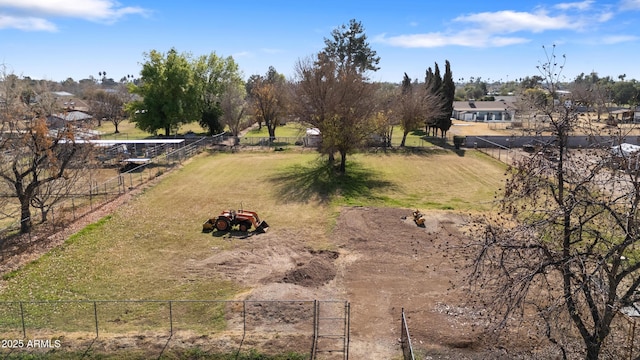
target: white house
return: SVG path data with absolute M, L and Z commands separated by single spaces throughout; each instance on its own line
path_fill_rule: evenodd
M 477 101 L 473 100 L 463 101 L 454 101 L 453 106 L 453 112 L 452 116 L 454 119 L 468 121 L 480 122 L 495 121 L 511 121 L 514 119 L 516 110 L 512 101 L 503 99 L 495 101 Z

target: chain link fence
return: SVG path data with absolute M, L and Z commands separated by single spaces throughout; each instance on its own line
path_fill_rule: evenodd
M 110 352 L 119 347 L 157 350 L 158 346 L 171 347 L 198 347 L 210 353 L 232 353 L 256 349 L 262 351 L 286 351 L 311 355 L 317 335 L 317 304 L 322 302 L 316 300 L 260 301 L 172 300 L 88 300 L 80 301 L 0 301 L 0 333 L 3 341 L 11 339 L 22 340 L 23 345 L 6 343 L 0 350 L 0 355 L 30 350 L 24 344 L 36 340 L 68 352 L 86 351 L 88 346 L 96 350 Z
M 162 175 L 181 163 L 199 153 L 206 147 L 219 143 L 223 140 L 222 136 L 194 138 L 177 148 L 166 148 L 162 151 L 156 151 L 146 154 L 152 157 L 138 163 L 130 162 L 126 168 L 119 169 L 111 167 L 114 171 L 118 171 L 117 175 L 101 181 L 93 179 L 90 170 L 86 180 L 79 183 L 74 190 L 62 200 L 49 207 L 46 213 L 46 221 L 55 228 L 63 226 L 67 223 L 87 214 L 104 204 Z M 7 234 L 17 231 L 20 227 L 20 220 L 18 219 L 5 225 L 0 230 L 0 239 Z M 44 216 L 40 210 L 33 208 L 31 221 L 35 223 L 42 222 Z M 17 199 L 5 194 L 4 197 L 16 203 Z

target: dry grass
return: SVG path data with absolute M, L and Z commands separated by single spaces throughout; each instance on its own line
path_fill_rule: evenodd
M 478 211 L 490 209 L 490 202 L 501 181 L 505 165 L 474 151 L 459 153 L 435 151 L 420 155 L 356 155 L 349 157 L 348 176 L 337 176 L 324 168 L 313 153 L 250 153 L 203 155 L 196 157 L 185 166 L 169 174 L 158 184 L 105 218 L 74 235 L 60 247 L 21 269 L 5 275 L 0 287 L 0 300 L 161 299 L 229 299 L 246 290 L 231 282 L 221 279 L 215 271 L 194 271 L 192 264 L 234 245 L 235 240 L 201 233 L 202 222 L 226 208 L 243 208 L 257 211 L 272 227 L 282 230 L 295 229 L 296 233 L 308 240 L 311 247 L 330 246 L 332 226 L 341 205 L 350 205 Z M 65 311 L 58 321 L 71 323 L 82 316 L 73 311 Z M 142 308 L 127 316 L 134 318 L 147 315 L 151 310 Z

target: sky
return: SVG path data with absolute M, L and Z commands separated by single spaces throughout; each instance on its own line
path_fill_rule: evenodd
M 503 82 L 540 74 L 538 68 L 553 51 L 561 62 L 567 56 L 561 75 L 562 81 L 572 81 L 578 74 L 595 72 L 601 77 L 610 76 L 615 80 L 624 73 L 626 80 L 640 79 L 640 0 L 590 0 L 571 2 L 547 0 L 434 1 L 404 0 L 385 1 L 325 0 L 292 1 L 260 0 L 209 1 L 185 0 L 0 0 L 0 65 L 12 74 L 56 81 L 98 78 L 101 71 L 117 81 L 129 74 L 138 77 L 147 53 L 153 50 L 165 53 L 172 49 L 195 57 L 213 53 L 225 57 L 231 56 L 238 64 L 245 78 L 255 74 L 265 74 L 270 66 L 289 78 L 293 77 L 296 62 L 320 52 L 332 30 L 354 19 L 362 23 L 370 46 L 380 58 L 379 71 L 370 74 L 371 80 L 400 83 L 405 72 L 413 79 L 424 80 L 425 71 L 437 63 L 443 73 L 445 61 L 450 61 L 454 81 L 467 81 L 471 78 Z

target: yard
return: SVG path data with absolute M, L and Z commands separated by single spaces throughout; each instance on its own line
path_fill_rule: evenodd
M 342 299 L 350 302 L 352 311 L 350 352 L 354 359 L 391 359 L 399 357 L 399 309 L 405 308 L 416 348 L 424 355 L 452 354 L 481 359 L 490 350 L 475 337 L 463 307 L 464 292 L 449 289 L 450 282 L 459 282 L 461 261 L 448 250 L 462 239 L 467 214 L 491 210 L 494 194 L 501 185 L 505 168 L 502 163 L 475 151 L 455 153 L 439 149 L 418 154 L 363 154 L 350 157 L 346 177 L 337 177 L 320 167 L 316 154 L 287 152 L 271 153 L 202 154 L 181 168 L 163 176 L 157 184 L 136 196 L 97 222 L 67 239 L 64 244 L 18 270 L 4 274 L 0 289 L 0 300 L 124 300 L 147 299 L 285 300 Z M 269 233 L 245 237 L 201 233 L 202 222 L 227 208 L 256 210 L 270 225 Z M 420 209 L 428 218 L 425 229 L 418 227 L 409 219 L 414 209 Z M 73 322 L 77 314 L 70 312 L 61 314 L 57 321 L 61 324 Z M 130 322 L 149 311 L 141 309 L 128 315 Z

